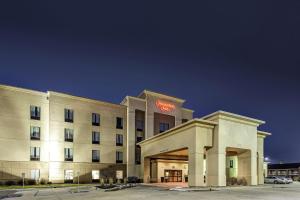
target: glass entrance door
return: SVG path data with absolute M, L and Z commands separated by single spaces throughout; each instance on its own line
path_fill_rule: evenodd
M 168 182 L 182 182 L 182 170 L 164 170 L 165 181 Z

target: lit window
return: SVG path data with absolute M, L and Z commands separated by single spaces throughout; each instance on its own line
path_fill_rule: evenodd
M 71 148 L 66 148 L 64 149 L 65 153 L 65 161 L 73 161 L 73 149 Z
M 99 170 L 92 170 L 92 180 L 99 180 L 100 178 L 100 174 Z
M 31 176 L 30 176 L 32 180 L 34 180 L 38 181 L 40 177 L 40 170 L 38 169 L 33 169 L 35 170 L 31 170 Z
M 30 128 L 30 134 L 31 140 L 40 140 L 40 127 L 32 126 Z
M 233 168 L 233 160 L 230 160 L 230 168 Z
M 68 122 L 72 123 L 74 118 L 74 111 L 70 109 L 66 109 L 64 110 L 65 116 L 65 122 Z
M 92 125 L 95 126 L 100 126 L 100 114 L 94 113 L 92 113 Z
M 36 106 L 32 106 L 31 104 L 30 109 L 30 113 L 31 119 L 38 120 L 40 120 L 40 114 L 41 108 Z
M 116 146 L 123 146 L 123 135 L 120 134 L 116 134 Z
M 65 182 L 72 182 L 73 180 L 73 170 L 65 170 L 65 172 L 64 176 Z
M 73 142 L 73 129 L 71 129 L 65 128 L 65 135 L 64 133 L 65 137 L 65 141 L 68 142 Z
M 30 160 L 33 161 L 39 161 L 40 159 L 40 147 L 31 147 L 30 150 Z

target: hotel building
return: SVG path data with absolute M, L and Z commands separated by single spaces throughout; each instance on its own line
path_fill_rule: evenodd
M 18 180 L 23 177 L 38 180 L 45 179 L 54 183 L 71 182 L 76 182 L 79 176 L 80 182 L 99 182 L 99 178 L 116 178 L 120 179 L 131 176 L 138 177 L 147 183 L 154 182 L 188 182 L 188 186 L 226 186 L 226 180 L 231 177 L 244 178 L 248 185 L 263 184 L 264 180 L 264 139 L 271 134 L 257 129 L 264 121 L 222 111 L 218 111 L 200 118 L 193 118 L 193 111 L 184 107 L 185 100 L 162 94 L 145 90 L 138 97 L 126 96 L 120 104 L 116 104 L 49 91 L 45 93 L 8 86 L 0 85 L 0 181 L 13 180 Z

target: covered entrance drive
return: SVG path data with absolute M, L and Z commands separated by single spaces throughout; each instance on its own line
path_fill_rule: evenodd
M 144 183 L 149 183 L 153 182 L 158 183 L 164 182 L 168 183 L 175 182 L 188 182 L 188 186 L 206 186 L 205 174 L 206 170 L 205 157 L 206 149 L 212 147 L 212 136 L 214 127 L 216 123 L 211 121 L 195 119 L 173 128 L 161 134 L 154 136 L 139 143 L 141 147 L 141 173 L 143 176 Z

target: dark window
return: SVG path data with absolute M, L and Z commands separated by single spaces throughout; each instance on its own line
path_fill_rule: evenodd
M 72 115 L 74 115 L 73 110 L 69 109 L 66 109 L 64 110 L 65 114 L 65 122 L 69 122 L 73 123 L 74 116 Z
M 182 119 L 182 123 L 184 123 L 188 122 L 188 119 Z
M 73 161 L 73 149 L 71 148 L 66 148 L 64 149 L 65 153 L 64 151 L 65 157 L 65 161 Z
M 230 168 L 233 168 L 233 160 L 230 160 Z
M 141 164 L 141 150 L 140 146 L 137 145 L 135 149 L 135 163 L 137 164 Z
M 40 127 L 32 126 L 30 128 L 30 134 L 31 140 L 40 140 Z
M 167 123 L 160 123 L 160 133 L 164 132 L 168 130 L 169 130 L 169 124 Z
M 116 163 L 123 163 L 123 152 L 121 152 L 117 151 L 116 154 Z
M 31 147 L 30 150 L 30 160 L 33 161 L 39 161 L 40 159 L 40 147 Z
M 36 106 L 32 106 L 31 104 L 30 109 L 30 113 L 31 119 L 38 120 L 40 120 L 40 116 L 41 108 Z
M 92 125 L 95 126 L 100 126 L 100 114 L 94 113 L 92 113 Z
M 92 134 L 92 144 L 100 144 L 100 133 L 98 132 L 93 131 Z
M 143 137 L 139 136 L 137 136 L 136 139 L 136 143 L 138 143 L 142 141 L 143 139 Z
M 123 118 L 119 117 L 117 117 L 116 120 L 116 128 L 119 129 L 123 129 Z
M 92 162 L 99 162 L 100 160 L 100 151 L 98 150 L 92 150 Z
M 73 142 L 73 129 L 71 129 L 65 128 L 65 141 L 68 142 Z
M 116 134 L 116 146 L 123 146 L 123 135 L 120 134 Z
M 142 120 L 136 120 L 136 130 L 139 131 L 144 131 L 144 121 Z

